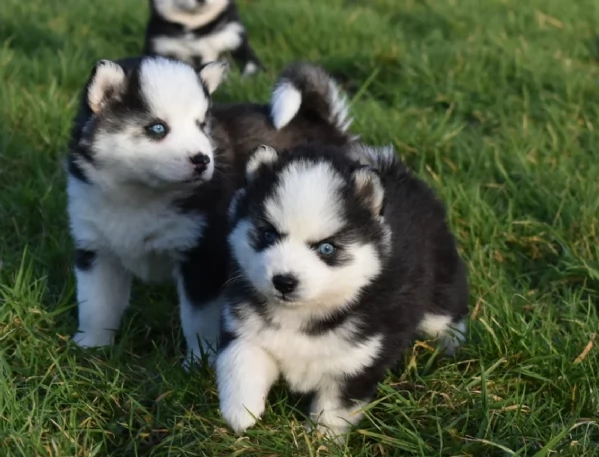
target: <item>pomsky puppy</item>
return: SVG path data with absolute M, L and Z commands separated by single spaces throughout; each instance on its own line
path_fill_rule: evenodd
M 186 63 L 160 57 L 145 57 L 113 61 L 103 60 L 96 65 L 84 89 L 79 110 L 74 122 L 68 156 L 68 208 L 71 230 L 76 249 L 75 268 L 79 323 L 74 339 L 80 346 L 91 347 L 109 345 L 128 305 L 133 276 L 148 281 L 176 278 L 180 295 L 182 325 L 189 355 L 200 357 L 202 345 L 214 348 L 218 337 L 220 309 L 218 294 L 225 280 L 228 257 L 226 238 L 227 210 L 234 191 L 242 185 L 248 151 L 264 142 L 286 148 L 309 141 L 345 144 L 355 137 L 348 133 L 349 121 L 346 100 L 330 77 L 321 68 L 306 64 L 292 64 L 282 72 L 273 92 L 270 105 L 248 104 L 211 106 L 211 95 L 224 77 L 227 66 L 221 62 L 208 63 L 197 73 Z
M 360 409 L 369 402 L 388 369 L 398 362 L 414 336 L 438 337 L 446 352 L 453 353 L 464 337 L 468 296 L 467 273 L 445 219 L 445 208 L 426 184 L 407 170 L 392 148 L 371 148 L 357 143 L 345 148 L 306 145 L 280 152 L 268 146 L 258 147 L 247 162 L 247 185 L 237 192 L 230 207 L 231 227 L 229 238 L 234 266 L 231 280 L 226 286 L 221 349 L 216 364 L 221 413 L 232 429 L 239 433 L 252 426 L 265 410 L 265 400 L 272 384 L 282 375 L 294 392 L 314 393 L 310 414 L 324 432 L 337 437 L 361 419 Z
M 205 63 L 218 60 L 223 53 L 230 52 L 244 75 L 250 75 L 264 67 L 250 46 L 246 29 L 240 19 L 234 0 L 150 0 L 151 12 L 146 32 L 145 55 L 159 55 L 176 59 L 186 62 L 198 69 Z

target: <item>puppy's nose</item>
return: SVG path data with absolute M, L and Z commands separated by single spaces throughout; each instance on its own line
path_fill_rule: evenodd
M 272 277 L 272 282 L 275 288 L 281 293 L 286 294 L 293 292 L 296 288 L 298 284 L 298 280 L 294 276 L 287 274 L 283 275 L 276 275 Z
M 196 171 L 200 173 L 206 170 L 209 163 L 210 163 L 210 159 L 207 155 L 200 153 L 190 157 L 190 161 L 195 167 Z

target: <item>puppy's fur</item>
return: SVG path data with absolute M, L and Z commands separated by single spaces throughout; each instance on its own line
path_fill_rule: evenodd
M 146 281 L 176 278 L 180 294 L 182 326 L 190 355 L 200 356 L 200 340 L 213 347 L 218 337 L 220 309 L 216 297 L 226 277 L 227 254 L 226 233 L 226 213 L 232 193 L 242 182 L 247 153 L 259 143 L 266 142 L 286 148 L 305 141 L 322 141 L 344 144 L 353 138 L 347 131 L 347 106 L 336 86 L 320 68 L 305 64 L 292 65 L 283 72 L 278 82 L 270 105 L 244 105 L 212 106 L 210 95 L 225 76 L 226 66 L 217 62 L 205 65 L 198 74 L 188 64 L 159 57 L 143 57 L 116 62 L 99 61 L 83 91 L 81 105 L 73 126 L 68 158 L 68 208 L 76 252 L 75 270 L 79 308 L 79 329 L 74 339 L 82 347 L 110 345 L 128 303 L 131 283 L 134 276 Z
M 468 293 L 467 274 L 445 219 L 445 209 L 426 184 L 408 171 L 391 148 L 376 149 L 357 144 L 345 148 L 304 146 L 280 153 L 269 147 L 258 147 L 247 164 L 247 185 L 236 194 L 230 208 L 232 227 L 229 237 L 234 267 L 231 281 L 227 284 L 221 351 L 217 360 L 217 375 L 222 415 L 237 433 L 246 430 L 264 412 L 266 394 L 281 374 L 295 392 L 315 392 L 310 414 L 328 434 L 339 435 L 361 418 L 359 410 L 371 399 L 386 370 L 396 364 L 416 334 L 439 339 L 447 353 L 453 353 L 464 337 Z
M 251 75 L 264 67 L 249 44 L 247 32 L 240 19 L 234 0 L 150 0 L 151 13 L 146 32 L 145 55 L 159 55 L 180 60 L 192 65 L 197 69 L 205 63 L 217 60 L 223 53 L 231 52 L 244 75 Z

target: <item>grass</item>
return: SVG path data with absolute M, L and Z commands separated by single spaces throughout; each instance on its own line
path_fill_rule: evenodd
M 594 0 L 325 0 L 238 0 L 257 51 L 269 68 L 268 73 L 244 82 L 236 75 L 217 92 L 220 100 L 265 100 L 276 73 L 289 61 L 303 58 L 323 65 L 335 75 L 351 95 L 356 128 L 368 143 L 393 143 L 409 165 L 432 184 L 449 208 L 450 221 L 470 270 L 471 308 L 468 342 L 454 359 L 442 359 L 425 341 L 408 350 L 405 364 L 388 375 L 367 415 L 345 446 L 334 447 L 301 429 L 303 401 L 277 386 L 264 420 L 241 438 L 234 436 L 220 417 L 213 372 L 187 374 L 179 368 L 182 346 L 173 287 L 137 287 L 118 344 L 106 352 L 84 353 L 67 341 L 75 328 L 71 245 L 65 212 L 65 176 L 61 166 L 78 92 L 96 59 L 133 55 L 140 51 L 148 5 L 142 0 L 81 1 L 3 0 L 0 9 L 0 372 L 0 454 L 4 456 L 490 456 L 599 456 L 599 314 L 599 84 L 599 11 Z

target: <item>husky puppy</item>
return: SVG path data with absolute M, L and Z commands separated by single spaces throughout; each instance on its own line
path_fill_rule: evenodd
M 247 165 L 247 185 L 236 194 L 229 209 L 232 225 L 229 238 L 234 266 L 232 279 L 226 286 L 221 349 L 216 364 L 221 413 L 236 433 L 251 427 L 263 413 L 269 388 L 282 375 L 293 391 L 314 393 L 310 414 L 322 430 L 336 437 L 360 420 L 360 408 L 370 401 L 387 369 L 395 365 L 417 333 L 439 339 L 447 353 L 453 353 L 463 338 L 468 295 L 467 273 L 445 219 L 444 207 L 426 184 L 408 171 L 391 148 L 376 149 L 357 144 L 344 148 L 305 145 L 282 153 L 263 145 L 252 154 Z
M 115 62 L 104 60 L 97 63 L 84 89 L 79 110 L 74 122 L 68 156 L 68 208 L 71 230 L 76 249 L 75 263 L 79 325 L 74 341 L 85 348 L 110 344 L 128 305 L 133 276 L 148 281 L 176 278 L 180 294 L 182 326 L 189 355 L 201 356 L 200 344 L 213 347 L 218 337 L 220 309 L 217 294 L 226 277 L 227 256 L 226 213 L 233 191 L 242 184 L 247 152 L 264 141 L 285 148 L 307 141 L 322 141 L 344 144 L 354 137 L 347 132 L 349 122 L 346 100 L 323 69 L 307 64 L 293 64 L 283 71 L 275 87 L 270 105 L 251 104 L 212 106 L 211 95 L 226 74 L 226 65 L 218 62 L 207 64 L 197 73 L 188 64 L 160 57 L 142 57 Z
M 230 52 L 239 65 L 244 75 L 253 74 L 263 67 L 249 43 L 246 29 L 240 19 L 234 0 L 150 0 L 151 13 L 146 32 L 145 55 L 160 55 L 180 60 L 189 63 L 197 69 L 203 64 L 217 60 L 222 53 Z

